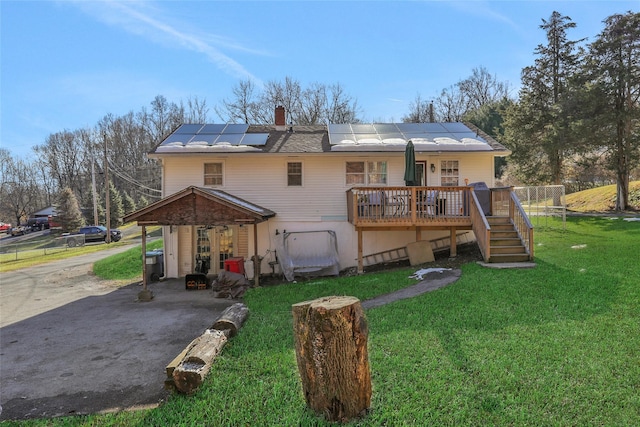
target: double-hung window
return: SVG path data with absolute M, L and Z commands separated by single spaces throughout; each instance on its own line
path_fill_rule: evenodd
M 346 163 L 346 185 L 387 185 L 387 161 L 350 161 Z
M 442 160 L 440 164 L 440 172 L 441 186 L 459 186 L 459 164 L 458 160 Z
M 216 163 L 204 163 L 204 186 L 223 186 L 223 163 L 220 162 Z
M 287 162 L 287 186 L 303 186 L 302 177 L 302 162 Z

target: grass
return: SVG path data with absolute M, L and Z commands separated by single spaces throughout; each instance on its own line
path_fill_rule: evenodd
M 476 264 L 463 265 L 461 280 L 435 292 L 368 310 L 369 350 L 373 387 L 371 411 L 365 418 L 348 423 L 353 426 L 444 425 L 640 426 L 640 364 L 637 357 L 640 346 L 640 299 L 638 251 L 640 223 L 616 219 L 581 217 L 567 219 L 566 231 L 559 226 L 536 230 L 536 268 L 517 270 L 486 269 Z M 159 409 L 12 423 L 6 425 L 43 426 L 239 426 L 331 426 L 305 408 L 294 355 L 291 304 L 327 295 L 353 295 L 363 300 L 416 283 L 407 277 L 415 270 L 401 269 L 360 276 L 332 278 L 252 289 L 244 297 L 251 314 L 240 333 L 228 342 L 202 387 L 192 396 L 173 395 Z
M 97 243 L 91 243 L 81 246 L 70 248 L 54 235 L 45 235 L 34 237 L 16 244 L 11 240 L 3 239 L 3 252 L 9 251 L 6 253 L 0 253 L 0 273 L 40 265 L 44 263 L 66 259 L 80 255 L 97 252 L 119 246 L 130 244 L 131 240 L 141 236 L 141 230 L 133 223 L 119 227 L 125 237 L 119 242 L 113 242 L 108 245 Z M 160 227 L 148 227 L 147 235 L 156 236 L 162 235 Z M 13 251 L 19 251 L 17 255 Z
M 616 185 L 608 185 L 566 195 L 565 198 L 568 210 L 578 212 L 607 212 L 612 210 L 615 206 L 616 194 Z M 629 202 L 633 210 L 640 211 L 640 181 L 634 181 L 629 183 Z
M 133 279 L 141 275 L 141 270 L 140 266 L 142 254 L 141 246 L 136 246 L 126 251 L 101 260 L 94 263 L 93 268 L 93 272 L 99 277 L 104 279 L 115 280 Z M 163 240 L 155 240 L 146 245 L 147 251 L 163 248 Z

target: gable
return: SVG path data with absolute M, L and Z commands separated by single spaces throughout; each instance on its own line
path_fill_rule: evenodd
M 253 224 L 265 221 L 275 215 L 275 213 L 250 202 L 218 190 L 205 189 L 192 186 L 185 189 L 124 217 L 124 222 L 137 221 L 138 225 L 206 225 L 211 226 L 235 224 Z

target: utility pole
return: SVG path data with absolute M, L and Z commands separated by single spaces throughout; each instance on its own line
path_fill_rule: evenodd
M 95 175 L 95 158 L 92 158 L 92 186 L 93 204 L 93 208 L 94 220 L 93 224 L 98 225 L 99 223 L 98 211 L 97 202 L 97 197 Z
M 108 170 L 109 168 L 108 164 L 107 149 L 107 142 L 106 133 L 103 134 L 104 144 L 104 165 L 105 187 L 105 192 L 106 210 L 105 214 L 106 218 L 106 225 L 107 233 L 105 241 L 107 243 L 111 243 L 110 226 L 110 203 L 109 180 Z

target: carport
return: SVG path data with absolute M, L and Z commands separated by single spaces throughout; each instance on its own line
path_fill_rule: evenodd
M 189 186 L 183 190 L 166 197 L 124 217 L 124 223 L 136 221 L 138 226 L 142 226 L 143 282 L 143 290 L 141 294 L 141 299 L 145 299 L 145 295 L 150 298 L 147 288 L 148 279 L 146 272 L 146 226 L 195 226 L 199 225 L 208 226 L 253 225 L 254 253 L 253 257 L 255 286 L 259 285 L 259 267 L 257 224 L 263 222 L 276 215 L 275 212 L 220 190 L 193 186 Z

